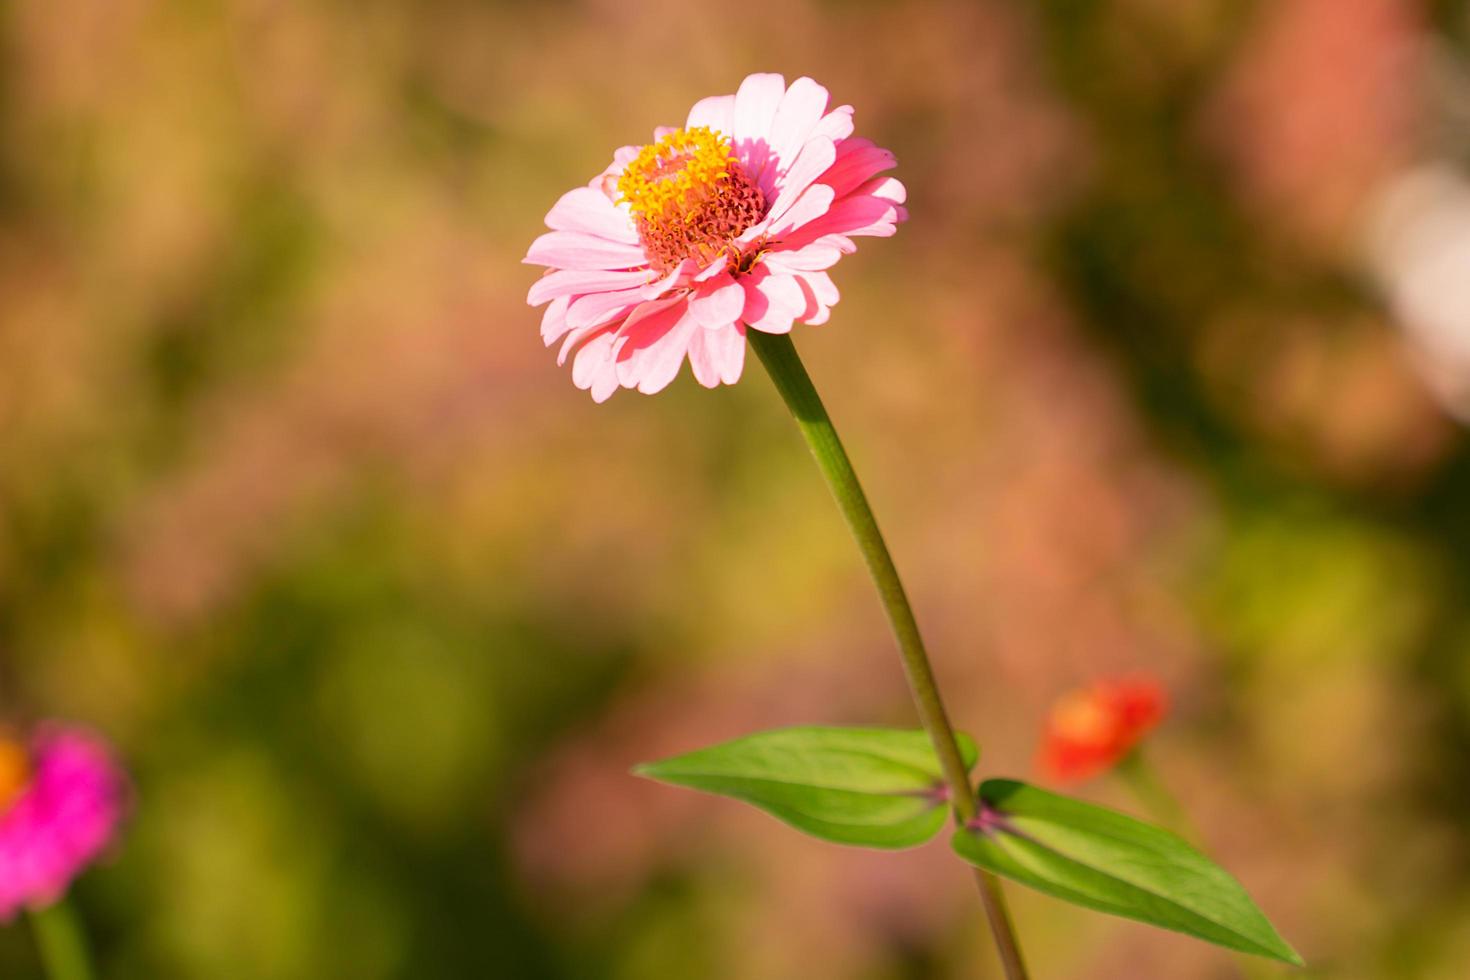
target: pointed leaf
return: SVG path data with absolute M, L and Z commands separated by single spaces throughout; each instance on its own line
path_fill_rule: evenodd
M 813 836 L 836 843 L 890 849 L 909 847 L 925 842 L 941 828 L 949 807 L 938 760 L 924 731 L 830 727 L 797 727 L 759 733 L 657 762 L 640 765 L 633 771 L 649 778 L 742 800 Z M 967 767 L 973 766 L 979 753 L 971 739 L 960 735 L 961 750 Z
M 988 780 L 980 788 L 982 815 L 969 827 L 956 832 L 951 843 L 958 854 L 968 862 L 1074 904 L 1179 931 L 1225 947 L 1301 965 L 1301 958 L 1278 934 L 1237 881 L 1179 837 L 1112 810 L 1044 791 L 1015 780 Z

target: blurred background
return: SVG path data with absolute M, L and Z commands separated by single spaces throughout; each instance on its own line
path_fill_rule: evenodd
M 709 393 L 685 376 L 657 399 L 626 392 L 596 407 L 540 345 L 522 255 L 558 195 L 753 70 L 812 75 L 857 109 L 858 132 L 896 150 L 913 218 L 834 269 L 844 302 L 796 339 L 851 448 L 905 575 L 960 725 L 984 743 L 983 772 L 1031 777 L 1040 721 L 1058 693 L 1104 675 L 1149 672 L 1165 681 L 1175 704 L 1150 751 L 1220 861 L 1240 877 L 1321 978 L 1470 976 L 1470 16 L 1464 1 L 1197 0 L 672 3 L 276 0 L 12 0 L 0 12 L 0 708 L 9 719 L 76 718 L 113 738 L 135 774 L 139 805 L 124 845 L 76 890 L 106 978 L 891 979 L 996 976 L 972 887 L 941 841 L 908 855 L 862 853 L 813 842 L 748 808 L 631 778 L 628 765 L 779 723 L 912 723 L 891 639 L 862 566 L 783 408 L 753 360 L 739 386 Z M 1239 977 L 1239 962 L 1204 944 L 1011 890 L 1037 977 Z M 0 929 L 0 975 L 37 975 L 25 928 Z M 1137 812 L 1128 795 L 1103 778 L 1080 793 Z

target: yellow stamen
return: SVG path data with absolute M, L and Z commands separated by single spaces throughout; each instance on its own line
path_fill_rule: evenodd
M 730 142 L 716 131 L 704 126 L 672 131 L 655 143 L 644 146 L 637 157 L 627 166 L 616 187 L 633 214 L 653 220 L 659 219 L 693 221 L 697 216 L 697 209 L 689 205 L 699 203 L 701 195 L 697 193 L 728 179 L 731 167 L 736 166 Z
M 715 130 L 703 126 L 673 131 L 643 148 L 618 179 L 617 190 L 634 217 L 642 241 L 655 268 L 666 271 L 688 257 L 706 263 L 725 252 L 737 268 L 740 256 L 734 240 L 764 213 L 764 198 L 757 186 L 744 171 L 728 139 Z

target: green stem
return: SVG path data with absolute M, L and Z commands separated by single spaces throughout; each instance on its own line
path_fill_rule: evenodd
M 948 789 L 957 825 L 964 826 L 977 816 L 976 797 L 914 616 L 898 574 L 850 460 L 789 336 L 748 330 L 749 341 L 793 415 L 861 551 L 879 593 L 899 645 L 907 681 L 922 724 L 934 745 Z M 1008 979 L 1024 980 L 1026 973 L 999 881 L 987 871 L 973 869 L 987 916 Z
M 30 919 L 39 953 L 49 980 L 92 980 L 94 973 L 91 966 L 86 940 L 79 919 L 66 899 L 62 898 L 48 907 L 30 910 Z

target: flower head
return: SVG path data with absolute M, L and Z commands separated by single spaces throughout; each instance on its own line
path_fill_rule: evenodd
M 691 109 L 684 128 L 659 127 L 648 145 L 619 148 L 610 166 L 590 182 L 563 195 L 545 218 L 550 231 L 532 243 L 525 262 L 549 268 L 527 295 L 531 306 L 546 304 L 541 336 L 548 345 L 561 341 L 558 363 L 573 357 L 573 381 L 600 402 L 622 386 L 652 394 L 669 385 L 687 359 L 697 380 L 707 387 L 736 382 L 743 370 L 746 328 L 785 334 L 796 323 L 824 323 L 839 294 L 826 270 L 855 249 L 854 236 L 889 236 L 906 217 L 904 185 L 881 174 L 896 164 L 892 153 L 853 135 L 852 107 L 828 108 L 828 90 L 806 77 L 787 85 L 780 74 L 759 74 L 746 77 L 736 94 L 704 98 Z
M 71 728 L 43 727 L 29 745 L 0 737 L 0 920 L 9 920 L 21 906 L 43 906 L 59 899 L 78 875 L 110 844 L 127 809 L 129 791 L 126 778 L 106 747 L 93 736 Z
M 1125 758 L 1142 738 L 1162 720 L 1166 711 L 1166 696 L 1161 686 L 1152 679 L 1101 681 L 1088 688 L 1069 692 L 1055 703 L 1048 718 L 1039 757 L 1039 767 L 1051 778 L 1059 782 L 1081 782 L 1106 770 Z

